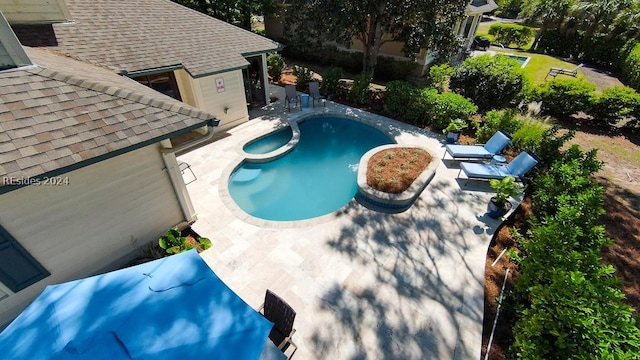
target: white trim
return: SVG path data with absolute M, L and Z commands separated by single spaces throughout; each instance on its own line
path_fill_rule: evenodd
M 15 294 L 14 292 L 1 282 L 0 283 L 0 291 L 4 292 L 7 295 L 3 296 L 0 296 L 0 301 L 7 298 L 12 295 Z
M 269 86 L 267 63 L 267 55 L 268 54 L 264 53 L 262 55 L 261 53 L 262 69 L 262 85 L 265 98 L 265 105 L 270 105 Z

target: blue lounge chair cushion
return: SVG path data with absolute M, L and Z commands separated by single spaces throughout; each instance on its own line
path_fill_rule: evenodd
M 493 154 L 487 151 L 484 146 L 472 145 L 473 146 L 465 145 L 446 145 L 446 151 L 454 158 L 492 158 Z
M 507 134 L 501 131 L 497 131 L 484 145 L 446 145 L 446 151 L 454 158 L 491 158 L 496 154 L 500 153 L 508 144 L 511 139 Z
M 487 179 L 501 179 L 508 176 L 512 176 L 517 179 L 523 176 L 537 164 L 538 160 L 530 154 L 526 152 L 522 152 L 507 165 L 507 166 L 490 164 L 470 163 L 464 162 L 459 165 L 468 178 Z
M 464 162 L 459 165 L 468 178 L 496 179 L 501 179 L 508 176 L 513 176 L 508 170 L 506 166 L 496 165 L 490 165 L 478 163 L 470 163 Z

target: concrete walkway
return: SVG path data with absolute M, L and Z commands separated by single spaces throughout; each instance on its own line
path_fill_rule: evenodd
M 483 312 L 485 255 L 491 238 L 500 222 L 484 215 L 491 193 L 487 184 L 470 181 L 468 186 L 456 178 L 458 166 L 446 160 L 434 159 L 440 163 L 435 177 L 411 209 L 401 214 L 383 214 L 367 209 L 353 201 L 336 213 L 307 221 L 277 223 L 252 218 L 242 212 L 226 195 L 227 177 L 232 167 L 241 160 L 241 143 L 282 125 L 283 120 L 316 112 L 328 111 L 366 119 L 376 124 L 402 144 L 418 144 L 429 147 L 437 154 L 443 154 L 442 136 L 421 130 L 389 119 L 330 103 L 324 108 L 294 110 L 289 114 L 283 112 L 282 100 L 260 111 L 260 116 L 219 136 L 217 141 L 181 156 L 180 160 L 188 162 L 198 178 L 187 186 L 199 217 L 193 227 L 198 233 L 211 239 L 214 246 L 201 255 L 225 283 L 256 309 L 261 304 L 267 287 L 288 301 L 297 312 L 295 340 L 299 348 L 293 359 L 476 359 L 480 357 Z M 271 87 L 277 97 L 282 88 Z

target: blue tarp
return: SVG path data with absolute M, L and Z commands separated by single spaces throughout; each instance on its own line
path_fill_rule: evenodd
M 136 266 L 84 279 L 47 287 L 0 335 L 0 356 L 4 359 L 178 359 L 258 359 L 262 351 L 273 324 L 248 305 L 221 281 L 193 249 L 187 252 Z

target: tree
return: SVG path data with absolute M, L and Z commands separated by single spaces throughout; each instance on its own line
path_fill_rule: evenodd
M 569 14 L 571 9 L 575 2 L 575 0 L 524 0 L 523 9 L 521 15 L 526 18 L 531 22 L 536 22 L 540 24 L 540 28 L 535 37 L 534 42 L 531 47 L 532 49 L 536 49 L 540 41 L 541 36 L 545 33 L 546 30 L 556 28 L 560 26 Z
M 360 41 L 364 47 L 363 66 L 363 74 L 372 79 L 381 45 L 390 41 L 400 41 L 404 43 L 403 52 L 410 57 L 417 55 L 421 48 L 427 48 L 437 52 L 438 57 L 447 58 L 458 49 L 459 43 L 453 29 L 457 21 L 461 19 L 468 4 L 467 0 L 326 0 L 309 1 L 305 0 L 290 0 L 285 17 L 289 27 L 298 39 L 315 39 L 319 41 L 334 41 L 349 47 L 354 40 Z
M 251 18 L 252 14 L 258 14 L 273 11 L 275 4 L 275 0 L 184 0 L 171 0 L 177 3 L 193 9 L 202 13 L 241 27 L 247 30 L 251 30 Z

